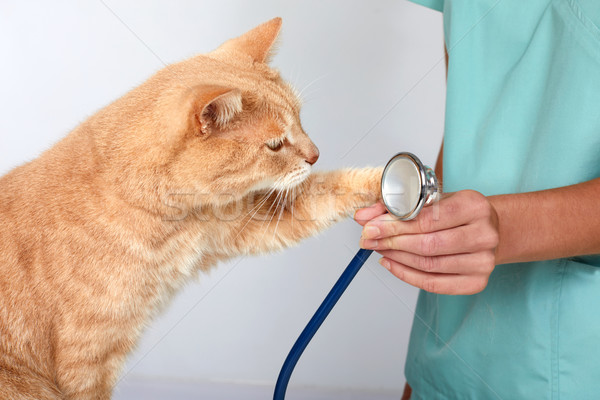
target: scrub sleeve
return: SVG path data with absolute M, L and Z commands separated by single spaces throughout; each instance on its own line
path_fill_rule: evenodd
M 444 144 L 444 189 L 447 193 L 470 188 L 489 195 L 535 191 L 570 185 L 600 177 L 600 6 L 599 0 L 411 0 L 443 12 L 445 40 L 449 55 Z M 491 275 L 487 288 L 479 294 L 468 296 L 451 296 L 420 292 L 414 318 L 405 370 L 407 381 L 413 390 L 411 399 L 599 399 L 600 393 L 600 255 L 592 255 L 539 262 L 499 265 Z

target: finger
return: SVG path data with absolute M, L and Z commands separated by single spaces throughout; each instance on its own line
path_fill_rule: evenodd
M 468 295 L 477 293 L 483 290 L 487 285 L 488 279 L 487 275 L 477 275 L 473 276 L 469 275 L 439 274 L 429 273 L 414 269 L 386 258 L 382 258 L 379 262 L 390 271 L 394 275 L 405 282 L 411 285 L 432 293 L 452 295 Z
M 379 201 L 371 206 L 357 210 L 354 215 L 355 221 L 364 226 L 367 222 L 372 220 L 372 219 L 387 213 L 386 209 L 382 202 Z
M 391 260 L 403 265 L 425 272 L 441 274 L 457 274 L 468 275 L 483 274 L 492 270 L 495 266 L 495 258 L 493 252 L 484 252 L 442 256 L 425 257 L 403 251 L 391 250 L 378 252 L 387 259 Z
M 367 223 L 362 233 L 365 238 L 375 239 L 405 234 L 428 233 L 448 229 L 466 224 L 474 219 L 474 212 L 470 206 L 471 202 L 478 201 L 470 198 L 476 196 L 469 193 L 458 192 L 456 193 L 447 195 L 441 200 L 429 206 L 423 208 L 419 214 L 415 219 L 408 221 L 400 221 L 391 214 L 386 214 L 378 216 Z
M 389 237 L 378 239 L 369 239 L 361 238 L 360 245 L 362 248 L 375 250 L 399 250 L 408 252 L 422 256 L 436 256 L 466 253 L 471 253 L 495 248 L 497 244 L 497 233 L 492 230 L 488 230 L 482 229 L 478 224 L 472 224 L 436 232 L 421 234 L 408 234 Z

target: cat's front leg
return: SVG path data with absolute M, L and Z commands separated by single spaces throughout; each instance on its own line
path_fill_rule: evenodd
M 293 245 L 305 238 L 315 235 L 336 222 L 353 214 L 356 209 L 373 204 L 380 198 L 380 184 L 383 168 L 363 168 L 359 169 L 348 169 L 313 173 L 297 188 L 275 193 L 255 206 L 255 212 L 242 220 L 242 227 L 236 234 L 236 243 L 242 253 L 259 253 L 272 251 Z
M 312 174 L 302 186 L 300 194 L 295 198 L 287 208 L 290 212 L 283 215 L 285 219 L 290 219 L 291 223 L 299 223 L 303 229 L 307 229 L 307 236 L 313 234 L 309 231 L 315 229 L 314 233 L 342 219 L 352 215 L 357 209 L 375 203 L 380 197 L 380 187 L 382 168 L 363 168 L 361 169 L 348 169 L 325 172 L 319 172 Z

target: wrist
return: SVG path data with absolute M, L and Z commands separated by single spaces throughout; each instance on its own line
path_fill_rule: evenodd
M 504 264 L 519 261 L 519 245 L 515 241 L 519 240 L 515 238 L 514 231 L 519 225 L 515 226 L 515 221 L 512 220 L 513 212 L 515 206 L 514 199 L 510 199 L 512 195 L 496 195 L 487 197 L 492 208 L 498 233 L 499 240 L 495 252 L 496 265 Z

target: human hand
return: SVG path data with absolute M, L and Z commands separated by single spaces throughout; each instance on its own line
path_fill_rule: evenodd
M 353 218 L 364 226 L 360 242 L 362 248 L 374 250 L 384 256 L 379 262 L 401 280 L 427 291 L 441 294 L 466 295 L 481 292 L 487 285 L 488 279 L 495 266 L 495 250 L 499 242 L 498 225 L 498 218 L 494 208 L 485 196 L 478 192 L 465 190 L 446 195 L 435 205 L 423 208 L 419 215 L 412 221 L 400 221 L 392 215 L 387 213 L 382 203 L 358 210 Z

